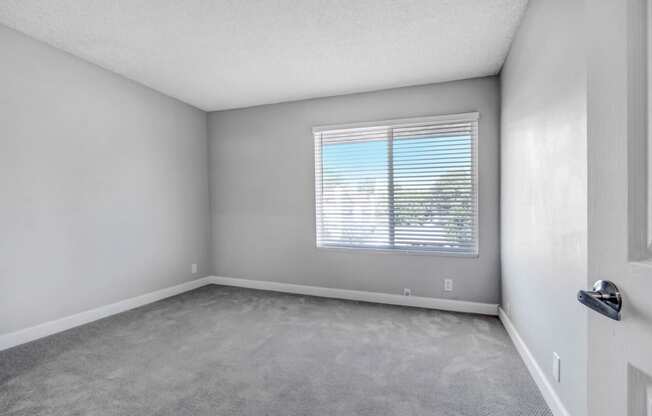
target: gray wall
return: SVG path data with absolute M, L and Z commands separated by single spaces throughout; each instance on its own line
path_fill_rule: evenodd
M 0 333 L 10 332 L 183 282 L 209 273 L 209 213 L 206 128 L 205 113 L 36 41 L 0 25 L 0 208 Z M 194 276 L 190 272 L 190 263 L 199 263 L 201 272 Z
M 586 311 L 575 299 L 576 291 L 586 285 L 587 265 L 587 151 L 586 78 L 584 44 L 584 13 L 582 0 L 532 0 L 502 71 L 501 166 L 501 218 L 502 286 L 503 306 L 568 410 L 575 416 L 586 415 L 586 374 L 587 322 Z M 561 356 L 561 384 L 553 380 L 551 371 L 553 351 Z
M 405 286 L 411 288 L 414 295 L 497 303 L 499 299 L 499 90 L 497 77 L 456 82 L 278 104 L 209 114 L 209 136 L 214 250 L 213 257 L 215 274 L 222 276 L 399 294 Z M 480 111 L 479 150 L 480 257 L 475 259 L 424 255 L 389 254 L 315 249 L 314 202 L 314 165 L 312 127 L 317 125 L 466 112 Z M 443 278 L 454 278 L 455 292 L 443 292 Z

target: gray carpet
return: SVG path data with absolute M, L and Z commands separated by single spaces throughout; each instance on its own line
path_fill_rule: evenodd
M 18 347 L 0 353 L 0 415 L 246 415 L 257 416 L 334 415 L 538 416 L 551 414 L 497 318 L 328 299 L 211 285 Z

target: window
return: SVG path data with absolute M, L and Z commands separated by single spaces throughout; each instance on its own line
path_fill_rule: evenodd
M 315 144 L 316 236 L 318 247 L 364 248 L 368 249 L 434 252 L 474 256 L 478 254 L 477 231 L 477 210 L 476 149 L 478 112 L 458 115 L 399 120 L 351 125 L 317 127 L 313 129 Z

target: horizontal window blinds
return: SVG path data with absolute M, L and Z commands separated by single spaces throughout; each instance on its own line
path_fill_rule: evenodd
M 477 112 L 459 115 L 381 122 L 354 126 L 320 127 L 314 129 L 315 149 L 315 171 L 317 247 L 363 248 L 433 252 L 467 255 L 477 255 L 477 182 L 476 178 Z

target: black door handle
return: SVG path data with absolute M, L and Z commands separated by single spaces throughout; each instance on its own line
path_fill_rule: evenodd
M 622 305 L 622 299 L 618 287 L 610 281 L 600 280 L 593 285 L 593 291 L 588 291 L 580 290 L 577 295 L 578 301 L 593 310 L 610 318 L 618 321 L 621 319 L 620 312 Z

